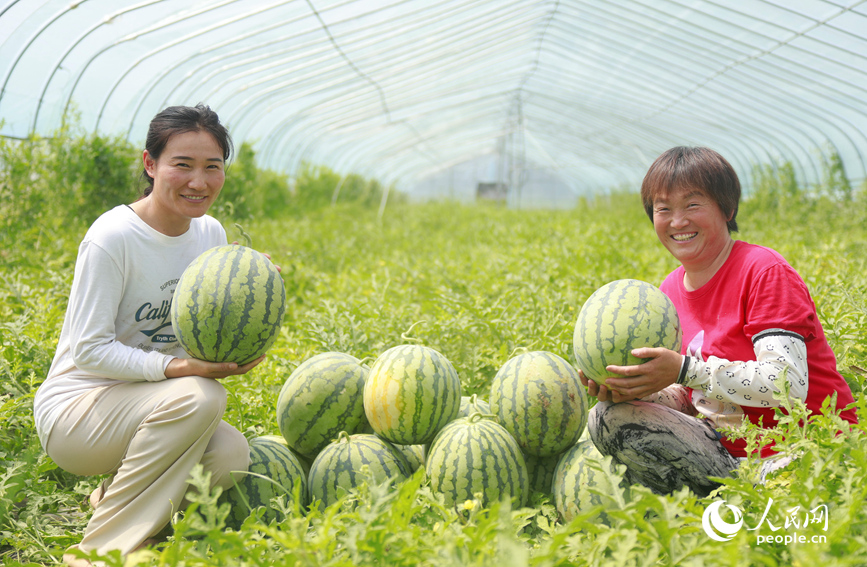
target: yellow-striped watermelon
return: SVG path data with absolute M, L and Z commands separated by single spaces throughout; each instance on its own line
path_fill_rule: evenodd
M 329 352 L 316 355 L 308 359 L 296 368 L 285 381 L 278 396 L 276 411 L 278 426 L 289 447 L 311 460 L 343 430 L 351 434 L 362 432 L 367 426 L 364 413 L 363 398 L 364 384 L 370 370 L 356 358 L 348 354 L 336 352 Z
M 300 483 L 300 497 L 299 508 L 305 510 L 307 503 L 307 478 L 300 460 L 290 450 L 281 436 L 267 435 L 252 439 L 249 444 L 251 464 L 246 472 L 240 471 L 231 473 L 236 485 L 225 491 L 220 497 L 219 503 L 229 502 L 231 509 L 226 521 L 227 526 L 238 529 L 253 510 L 261 506 L 267 508 L 261 521 L 266 523 L 279 518 L 279 511 L 270 504 L 272 498 L 286 495 L 288 502 L 294 494 L 295 483 Z
M 431 441 L 439 430 L 458 415 L 461 398 L 461 384 L 457 373 L 447 358 L 432 348 L 419 345 L 401 345 L 389 349 L 380 355 L 372 366 L 364 388 L 363 404 L 368 421 L 376 434 L 393 443 L 406 445 L 425 444 Z
M 585 429 L 587 421 L 588 405 L 585 390 L 574 367 L 568 361 L 553 353 L 542 351 L 533 351 L 515 356 L 504 364 L 492 381 L 490 402 L 491 410 L 498 418 L 499 422 L 510 432 L 524 452 L 540 457 L 549 457 L 560 453 L 575 444 Z
M 501 425 L 476 413 L 469 417 L 456 419 L 445 426 L 438 434 L 429 448 L 425 465 L 432 491 L 443 494 L 446 505 L 455 506 L 474 499 L 480 493 L 483 507 L 504 499 L 514 499 L 518 506 L 525 505 L 528 494 L 528 473 L 523 454 L 511 434 Z
M 285 290 L 282 278 L 273 263 L 262 254 L 245 246 L 227 245 L 210 249 L 199 256 L 186 268 L 177 284 L 171 307 L 171 318 L 176 338 L 184 350 L 194 358 L 215 362 L 235 362 L 241 365 L 256 359 L 267 351 L 279 335 L 285 308 Z
M 372 434 L 359 434 L 351 435 L 341 431 L 338 438 L 323 448 L 311 465 L 308 480 L 311 501 L 314 506 L 317 501 L 325 508 L 336 502 L 347 493 L 365 483 L 369 485 L 377 485 L 387 482 L 402 482 L 411 475 L 410 466 L 401 452 L 390 443 Z
M 682 337 L 682 331 L 678 315 L 672 302 L 661 290 L 650 284 L 636 279 L 624 279 L 611 282 L 599 288 L 586 301 L 580 311 L 575 325 L 573 339 L 573 350 L 576 363 L 586 377 L 600 383 L 612 375 L 605 369 L 609 365 L 636 365 L 646 361 L 631 355 L 633 349 L 643 347 L 663 347 L 680 352 Z

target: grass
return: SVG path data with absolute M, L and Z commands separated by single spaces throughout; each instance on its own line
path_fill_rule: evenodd
M 486 398 L 492 376 L 511 356 L 523 350 L 548 350 L 570 360 L 573 322 L 582 303 L 595 289 L 613 279 L 636 278 L 657 284 L 676 264 L 657 240 L 636 196 L 627 194 L 600 199 L 570 211 L 514 211 L 488 206 L 470 207 L 451 203 L 389 206 L 380 222 L 374 208 L 342 203 L 280 218 L 242 221 L 256 248 L 269 253 L 282 268 L 290 303 L 282 332 L 265 362 L 248 375 L 224 381 L 231 397 L 225 419 L 250 436 L 278 433 L 274 411 L 281 384 L 296 366 L 314 354 L 334 350 L 365 359 L 407 341 L 425 344 L 447 355 L 458 371 L 466 393 Z M 152 565 L 497 565 L 867 565 L 867 487 L 862 479 L 867 463 L 864 425 L 838 435 L 842 423 L 831 413 L 806 419 L 802 408 L 791 407 L 792 419 L 777 428 L 778 445 L 802 456 L 764 485 L 753 484 L 756 463 L 750 461 L 711 498 L 701 499 L 686 491 L 660 497 L 640 487 L 627 487 L 602 496 L 602 504 L 563 524 L 548 496 L 536 495 L 526 509 L 508 506 L 446 508 L 428 488 L 422 473 L 397 488 L 365 487 L 337 506 L 305 514 L 289 506 L 286 520 L 268 526 L 251 519 L 238 531 L 224 529 L 225 510 L 216 505 L 216 494 L 200 495 L 192 508 L 176 517 L 169 542 L 129 560 Z M 32 421 L 32 397 L 50 366 L 63 318 L 77 247 L 87 223 L 70 219 L 47 227 L 29 224 L 9 233 L 13 238 L 0 257 L 0 560 L 5 565 L 53 565 L 66 547 L 80 541 L 89 513 L 83 501 L 101 479 L 75 477 L 57 468 L 39 447 Z M 867 204 L 858 193 L 844 201 L 818 196 L 786 202 L 747 201 L 741 206 L 739 238 L 776 248 L 796 267 L 809 285 L 842 373 L 855 391 L 860 421 L 867 422 L 867 405 L 862 394 L 867 373 L 867 272 L 863 250 L 867 237 Z M 702 529 L 702 514 L 717 497 L 743 510 L 745 526 L 754 528 L 772 499 L 767 520 L 779 528 L 741 529 L 730 542 L 712 541 Z M 822 543 L 759 543 L 756 535 L 794 534 L 825 537 Z M 809 520 L 811 510 L 827 506 L 828 530 Z M 228 215 L 223 220 L 231 239 L 239 235 Z M 757 432 L 745 428 L 740 434 L 755 440 Z M 122 559 L 113 555 L 107 564 L 122 565 Z

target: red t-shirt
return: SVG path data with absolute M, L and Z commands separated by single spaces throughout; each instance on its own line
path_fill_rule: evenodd
M 674 302 L 683 330 L 683 346 L 680 353 L 703 357 L 714 356 L 731 361 L 757 360 L 752 341 L 753 336 L 766 329 L 781 329 L 794 332 L 803 337 L 807 348 L 808 380 L 807 407 L 813 413 L 820 413 L 823 401 L 833 393 L 837 393 L 837 408 L 843 408 L 854 401 L 851 390 L 837 370 L 836 358 L 827 342 L 812 299 L 804 281 L 779 253 L 768 248 L 736 240 L 727 260 L 709 282 L 697 290 L 687 291 L 683 285 L 684 271 L 682 266 L 672 271 L 659 288 Z M 745 416 L 756 425 L 761 417 L 766 428 L 776 424 L 774 408 L 740 406 Z M 744 440 L 729 440 L 724 436 L 721 442 L 734 457 L 746 456 Z M 852 423 L 858 422 L 853 408 L 841 413 L 841 417 Z

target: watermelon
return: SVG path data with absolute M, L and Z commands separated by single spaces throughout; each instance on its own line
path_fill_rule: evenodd
M 672 301 L 660 290 L 651 284 L 633 279 L 611 281 L 594 292 L 582 306 L 575 325 L 573 339 L 573 350 L 576 363 L 586 377 L 602 384 L 611 374 L 605 369 L 609 365 L 636 365 L 646 361 L 630 354 L 633 349 L 644 347 L 663 347 L 679 352 L 682 341 L 682 331 L 678 315 Z
M 447 505 L 454 506 L 479 497 L 483 506 L 505 499 L 514 499 L 519 506 L 524 505 L 528 494 L 528 471 L 521 451 L 511 434 L 501 425 L 476 413 L 469 417 L 456 419 L 445 426 L 438 434 L 429 448 L 425 465 L 431 489 L 435 492 L 442 494 Z
M 311 357 L 298 366 L 285 381 L 278 396 L 276 410 L 278 426 L 289 447 L 311 460 L 343 430 L 351 434 L 359 432 L 367 425 L 364 413 L 363 396 L 364 385 L 369 369 L 353 356 L 337 352 L 328 352 Z
M 285 309 L 285 290 L 282 278 L 273 263 L 262 254 L 245 246 L 227 245 L 210 249 L 200 255 L 185 269 L 176 286 L 171 306 L 171 319 L 175 335 L 182 348 L 193 358 L 215 362 L 233 362 L 243 365 L 263 355 L 271 346 L 279 334 Z
M 616 493 L 622 489 L 612 485 L 612 478 L 603 471 L 607 468 L 608 472 L 614 473 L 614 466 L 609 457 L 604 457 L 589 438 L 584 438 L 561 455 L 555 469 L 552 485 L 555 505 L 559 515 L 564 522 L 569 522 L 577 515 L 587 511 L 592 507 L 601 505 L 605 507 L 616 502 Z M 621 487 L 626 485 L 622 482 Z
M 480 413 L 484 415 L 491 415 L 491 409 L 489 403 L 485 400 L 478 397 L 476 393 L 471 396 L 462 396 L 459 413 L 459 417 L 468 417 L 474 413 Z
M 336 502 L 344 495 L 364 483 L 377 485 L 387 482 L 401 482 L 411 475 L 410 466 L 400 451 L 390 443 L 372 434 L 358 434 L 350 435 L 342 431 L 336 440 L 327 445 L 317 456 L 311 466 L 308 479 L 311 502 L 320 502 L 325 508 Z
M 588 403 L 585 390 L 574 367 L 560 356 L 546 351 L 534 351 L 515 356 L 503 365 L 492 381 L 490 403 L 493 414 L 497 416 L 499 422 L 510 432 L 524 452 L 539 457 L 549 457 L 561 453 L 576 443 L 587 425 Z
M 530 491 L 553 497 L 553 480 L 556 467 L 560 460 L 562 454 L 558 454 L 547 457 L 539 457 L 528 453 L 524 453 L 524 457 L 528 472 L 528 482 Z
M 300 484 L 301 501 L 298 506 L 303 510 L 307 504 L 307 479 L 301 462 L 289 449 L 281 436 L 267 435 L 252 439 L 249 444 L 251 462 L 247 472 L 231 472 L 235 485 L 220 495 L 219 503 L 230 503 L 231 510 L 225 524 L 237 530 L 252 511 L 261 506 L 267 508 L 261 520 L 266 523 L 279 518 L 279 511 L 271 506 L 270 502 L 272 498 L 284 495 L 291 500 L 296 482 Z
M 445 424 L 457 417 L 460 409 L 461 385 L 457 372 L 447 358 L 433 349 L 419 345 L 403 345 L 391 348 L 380 355 L 372 366 L 364 388 L 363 405 L 368 421 L 376 434 L 392 443 L 408 445 L 427 444 Z
M 426 452 L 426 445 L 394 445 L 395 448 L 402 453 L 408 464 L 410 474 L 414 473 L 424 465 Z

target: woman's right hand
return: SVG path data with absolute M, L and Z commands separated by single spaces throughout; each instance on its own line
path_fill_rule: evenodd
M 599 401 L 613 401 L 611 391 L 603 384 L 599 384 L 596 382 L 585 377 L 582 371 L 578 369 L 579 377 L 582 383 L 587 389 L 587 395 L 597 397 Z
M 166 368 L 165 373 L 166 378 L 172 378 L 188 376 L 198 376 L 215 379 L 220 379 L 235 375 L 243 375 L 259 364 L 266 356 L 262 356 L 246 364 L 240 366 L 236 363 L 232 362 L 224 362 L 218 363 L 205 361 L 197 359 L 187 359 L 175 358 L 170 362 Z

